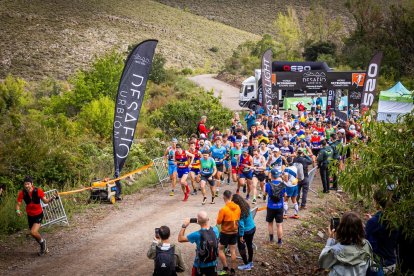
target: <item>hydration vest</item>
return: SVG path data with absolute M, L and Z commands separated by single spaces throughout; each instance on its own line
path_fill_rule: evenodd
M 40 197 L 38 195 L 38 189 L 36 188 L 34 188 L 32 192 L 32 197 L 30 197 L 29 192 L 27 192 L 24 188 L 23 193 L 23 198 L 26 204 L 27 205 L 31 203 L 36 204 L 40 204 Z

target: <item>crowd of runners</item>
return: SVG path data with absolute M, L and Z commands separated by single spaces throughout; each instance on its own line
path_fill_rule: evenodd
M 342 167 L 344 158 L 350 157 L 350 152 L 345 146 L 354 139 L 364 139 L 360 124 L 356 120 L 358 115 L 354 114 L 344 126 L 333 112 L 327 117 L 315 108 L 312 112 L 299 111 L 294 115 L 290 109 L 279 116 L 276 109 L 270 114 L 257 114 L 251 110 L 244 118 L 243 122 L 238 113 L 235 114 L 227 129 L 210 128 L 206 127 L 207 116 L 202 116 L 197 128 L 197 133 L 191 135 L 187 141 L 180 143 L 174 138 L 165 152 L 164 159 L 171 181 L 170 197 L 177 193 L 177 183 L 181 188 L 184 195 L 183 201 L 187 201 L 190 195 L 195 196 L 201 193 L 201 204 L 209 203 L 214 204 L 221 188 L 235 182 L 237 186 L 237 194 L 243 192 L 245 199 L 249 201 L 254 205 L 261 199 L 265 201 L 264 190 L 265 183 L 270 180 L 270 171 L 274 169 L 292 177 L 292 184 L 288 184 L 288 190 L 287 195 L 295 205 L 294 218 L 298 218 L 297 197 L 302 197 L 301 207 L 306 209 L 306 201 L 309 185 L 307 181 L 308 173 L 308 166 L 318 167 L 321 175 L 324 193 L 338 189 L 337 180 L 335 174 L 331 173 L 332 164 Z M 298 164 L 302 164 L 303 172 L 301 170 Z M 208 193 L 212 200 L 208 200 Z M 205 190 L 208 186 L 209 193 Z

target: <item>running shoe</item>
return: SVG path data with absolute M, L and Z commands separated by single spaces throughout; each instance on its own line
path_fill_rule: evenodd
M 238 267 L 239 270 L 245 271 L 249 271 L 251 270 L 251 266 L 250 263 L 247 264 L 239 266 Z
M 207 197 L 204 197 L 202 203 L 202 205 L 205 205 L 207 200 Z
M 256 197 L 260 199 L 261 197 L 262 199 L 262 194 L 261 193 Z
M 299 219 L 299 218 L 298 214 L 295 214 L 291 216 L 288 218 L 298 219 Z
M 243 189 L 243 193 L 246 193 L 247 189 L 247 185 L 245 184 L 244 183 Z
M 263 195 L 263 200 L 266 201 L 266 195 Z
M 41 256 L 47 254 L 49 251 L 46 245 L 46 241 L 44 238 L 42 243 L 40 243 L 40 251 L 38 255 Z
M 185 195 L 183 200 L 184 202 L 188 200 L 189 196 L 189 193 L 188 192 L 183 195 Z
M 277 242 L 278 247 L 281 248 L 283 246 L 283 242 L 281 241 L 279 242 Z
M 174 196 L 174 191 L 171 191 L 169 194 L 169 196 Z
M 215 201 L 213 199 L 210 204 L 215 204 Z
M 254 264 L 255 263 L 251 262 L 249 263 L 251 268 L 254 268 Z
M 250 197 L 248 193 L 246 196 L 246 200 L 249 200 Z
M 215 191 L 215 197 L 218 197 L 219 195 L 219 191 Z
M 197 191 L 195 190 L 190 194 L 193 195 L 197 195 Z
M 255 197 L 252 201 L 252 204 L 255 205 L 256 204 L 256 200 Z
M 219 271 L 217 275 L 220 276 L 225 275 L 229 275 L 229 271 L 225 270 L 220 270 L 222 271 Z

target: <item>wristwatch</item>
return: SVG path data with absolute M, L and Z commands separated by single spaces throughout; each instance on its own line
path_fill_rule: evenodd
M 182 224 L 182 228 L 186 229 L 184 228 L 188 227 L 184 224 Z

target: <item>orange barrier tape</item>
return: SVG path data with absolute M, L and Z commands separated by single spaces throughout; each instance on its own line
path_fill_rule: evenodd
M 262 211 L 267 209 L 267 206 L 263 206 L 265 207 L 261 207 L 256 210 L 258 211 Z
M 89 187 L 81 189 L 71 191 L 61 192 L 57 193 L 60 195 L 65 195 L 81 192 L 87 190 L 91 190 L 92 188 L 93 187 Z
M 106 184 L 110 184 L 114 183 L 118 180 L 121 180 L 126 178 L 141 171 L 145 170 L 153 166 L 153 162 L 149 163 L 151 164 L 146 165 L 128 173 L 124 175 L 114 179 L 110 179 L 109 181 L 103 181 L 98 183 L 94 183 L 93 186 L 94 187 L 89 187 L 72 191 L 60 192 L 59 195 L 66 195 L 80 192 L 93 189 L 93 188 L 98 187 L 106 187 Z

